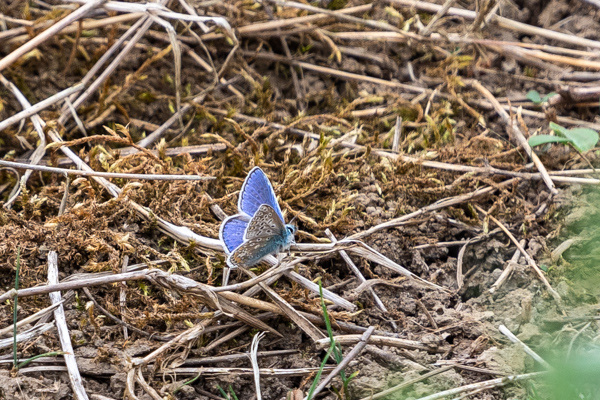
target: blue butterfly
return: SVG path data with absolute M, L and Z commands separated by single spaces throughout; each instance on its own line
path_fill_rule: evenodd
M 277 202 L 273 187 L 264 172 L 258 167 L 254 167 L 247 176 L 241 189 L 238 202 L 239 213 L 225 219 L 221 225 L 219 235 L 227 255 L 227 263 L 231 268 L 248 267 L 255 265 L 268 255 L 281 252 L 289 248 L 295 241 L 294 236 L 296 228 L 290 224 L 285 224 L 281 210 Z

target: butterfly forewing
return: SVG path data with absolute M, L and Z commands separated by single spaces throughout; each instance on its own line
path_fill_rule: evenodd
M 272 207 L 264 203 L 256 212 L 250 222 L 245 232 L 244 239 L 249 240 L 259 237 L 283 236 L 287 231 L 283 222 Z
M 242 187 L 238 203 L 239 210 L 252 218 L 254 215 L 263 204 L 267 204 L 273 208 L 282 221 L 283 217 L 270 181 L 264 173 L 259 167 L 254 167 L 249 173 Z

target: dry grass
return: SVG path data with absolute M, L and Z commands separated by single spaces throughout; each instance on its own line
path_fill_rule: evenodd
M 539 277 L 556 304 L 544 306 L 563 313 L 560 295 L 551 287 L 530 252 L 552 232 L 547 217 L 554 211 L 558 185 L 599 183 L 587 165 L 596 163 L 596 153 L 581 155 L 557 145 L 536 155 L 526 142 L 531 134 L 548 131 L 548 121 L 597 129 L 597 93 L 585 83 L 596 75 L 598 40 L 535 26 L 497 15 L 497 8 L 477 12 L 403 0 L 381 2 L 331 1 L 328 9 L 295 2 L 179 2 L 157 4 L 65 1 L 24 3 L 15 1 L 1 6 L 0 59 L 0 142 L 6 162 L 0 171 L 0 193 L 5 203 L 0 215 L 0 265 L 3 288 L 13 287 L 16 249 L 21 249 L 20 320 L 50 305 L 47 293 L 63 289 L 66 319 L 58 331 L 69 332 L 78 364 L 70 364 L 71 386 L 92 396 L 172 398 L 221 398 L 217 387 L 231 383 L 240 399 L 253 396 L 252 381 L 261 382 L 263 399 L 302 398 L 312 383 L 322 355 L 312 346 L 326 338 L 316 279 L 322 280 L 333 326 L 343 344 L 365 338 L 348 360 L 350 370 L 361 370 L 358 352 L 371 364 L 381 356 L 373 346 L 391 346 L 388 364 L 415 371 L 445 360 L 477 359 L 488 346 L 489 325 L 477 318 L 473 302 L 497 280 L 490 272 L 505 265 L 513 270 L 523 254 L 532 271 L 525 270 L 528 289 L 536 286 Z M 274 257 L 250 271 L 227 271 L 217 233 L 223 216 L 236 213 L 237 196 L 245 175 L 255 165 L 269 174 L 287 220 L 296 216 L 299 230 L 291 255 L 279 263 Z M 459 366 L 433 385 L 431 391 L 459 387 L 455 394 L 500 387 L 508 383 Z M 23 396 L 37 396 L 51 381 L 43 378 L 23 382 L 20 377 L 35 372 L 64 373 L 64 363 L 57 358 L 25 368 L 10 378 L 24 387 Z M 55 329 L 19 344 L 19 358 L 61 348 Z M 358 399 L 387 386 L 375 373 L 338 396 Z M 261 342 L 252 365 L 237 353 L 246 352 L 256 331 L 271 332 Z M 530 89 L 559 93 L 540 106 L 527 101 L 523 95 Z M 48 256 L 57 253 L 59 286 L 48 286 Z M 515 250 L 499 229 L 490 231 L 490 221 L 500 226 L 518 246 L 517 260 L 509 261 Z M 0 307 L 3 327 L 12 324 L 10 301 Z M 67 180 L 62 169 L 74 166 L 87 176 Z M 515 287 L 502 288 L 506 275 L 493 286 L 496 297 L 506 295 Z M 533 44 L 518 41 L 523 32 L 537 39 Z M 73 368 L 82 370 L 84 385 L 79 385 Z M 40 166 L 21 175 L 23 164 Z M 182 387 L 187 375 L 201 378 Z M 379 370 L 388 377 L 392 368 Z

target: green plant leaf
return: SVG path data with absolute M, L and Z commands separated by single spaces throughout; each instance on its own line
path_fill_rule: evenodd
M 588 128 L 575 128 L 570 130 L 569 129 L 570 137 L 573 142 L 574 147 L 578 149 L 582 153 L 586 152 L 594 148 L 599 141 L 599 137 L 598 132 Z
M 542 98 L 539 92 L 535 90 L 531 90 L 526 94 L 526 98 L 534 103 L 539 105 L 540 104 L 547 102 L 549 98 L 557 94 L 556 92 L 551 92 L 546 95 Z
M 536 104 L 540 104 L 542 101 L 542 99 L 539 93 L 535 90 L 531 90 L 526 94 L 526 98 Z
M 549 93 L 545 96 L 542 98 L 542 102 L 546 102 L 550 99 L 549 98 L 557 94 L 556 92 L 551 92 Z
M 563 137 L 548 135 L 538 135 L 534 136 L 531 136 L 528 141 L 529 145 L 533 147 L 549 143 L 570 143 L 572 142 L 568 139 Z
M 568 130 L 568 129 L 564 127 L 553 122 L 550 122 L 549 125 L 550 129 L 554 131 L 555 133 L 565 137 L 566 133 Z
M 583 153 L 588 151 L 595 147 L 600 138 L 597 131 L 587 128 L 579 128 L 567 129 L 555 123 L 551 122 L 550 127 L 556 134 L 568 139 L 571 144 L 579 151 Z

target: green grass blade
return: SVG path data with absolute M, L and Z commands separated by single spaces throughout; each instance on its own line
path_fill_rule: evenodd
M 229 389 L 229 393 L 230 392 L 233 399 L 234 400 L 239 400 L 237 396 L 233 390 L 230 384 L 228 388 Z
M 194 382 L 200 378 L 201 374 L 198 374 L 193 378 L 183 383 L 183 384 L 173 391 L 173 394 L 175 394 L 183 388 L 184 386 L 192 384 Z
M 16 293 L 14 297 L 13 320 L 13 364 L 14 368 L 18 370 L 19 366 L 17 364 L 17 314 L 18 300 L 18 296 Z M 15 291 L 18 291 L 19 287 L 20 258 L 20 247 L 17 248 L 16 263 Z
M 61 351 L 57 351 L 53 352 L 49 352 L 34 356 L 28 359 L 17 365 L 17 370 L 22 368 L 29 364 L 30 363 L 35 360 L 43 357 L 47 357 L 58 356 L 66 354 L 65 352 Z
M 322 284 L 321 280 L 319 280 L 319 292 L 321 304 L 327 332 L 330 339 L 330 344 L 334 347 L 333 352 L 334 358 L 338 364 L 342 361 L 343 357 L 341 350 L 338 346 L 338 343 L 334 339 L 333 330 L 332 332 L 331 324 L 326 306 L 324 300 Z M 346 376 L 344 371 L 340 371 L 340 376 L 343 382 L 347 381 L 346 380 Z
M 335 347 L 334 343 L 331 343 L 331 344 L 322 362 L 313 382 L 310 388 L 307 396 L 307 400 L 311 400 L 314 392 L 317 386 L 325 366 Z
M 222 389 L 218 384 L 217 387 L 221 394 L 226 400 L 230 400 L 230 396 L 226 393 L 224 389 Z

